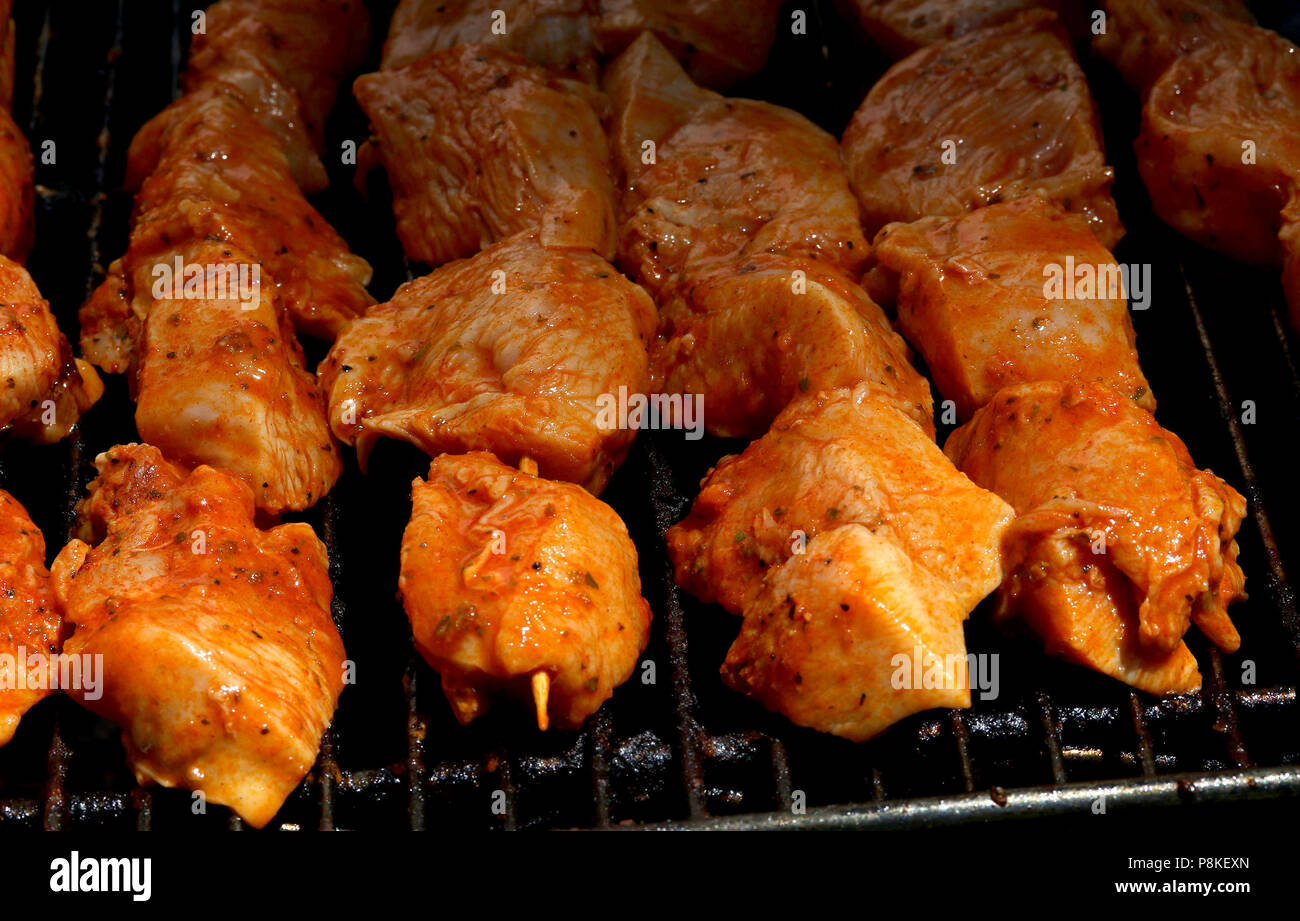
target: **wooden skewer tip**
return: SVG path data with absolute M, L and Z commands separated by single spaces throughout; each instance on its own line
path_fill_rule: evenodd
M 536 710 L 537 721 L 539 730 L 546 731 L 549 727 L 548 704 L 550 679 L 548 673 L 539 670 L 532 674 L 531 683 Z

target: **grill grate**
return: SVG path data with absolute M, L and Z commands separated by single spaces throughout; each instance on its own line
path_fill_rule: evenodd
M 1193 640 L 1206 680 L 1202 695 L 1161 701 L 1134 693 L 1107 679 L 1043 658 L 1030 642 L 999 636 L 974 615 L 967 631 L 970 652 L 1002 654 L 1002 695 L 966 711 L 922 713 L 862 746 L 798 729 L 724 689 L 715 672 L 736 629 L 734 619 L 677 592 L 662 533 L 684 514 L 705 469 L 739 444 L 706 439 L 687 448 L 671 433 L 644 433 L 605 497 L 625 519 L 640 551 L 643 585 L 657 617 L 644 661 L 654 664 L 654 684 L 635 677 L 578 733 L 536 734 L 523 710 L 506 706 L 464 729 L 451 718 L 434 674 L 413 651 L 408 624 L 393 596 L 410 479 L 425 472 L 427 459 L 402 445 L 380 445 L 364 478 L 351 462 L 337 489 L 306 515 L 330 550 L 334 614 L 358 673 L 322 743 L 319 761 L 272 828 L 521 828 L 681 824 L 712 827 L 914 827 L 958 821 L 1085 812 L 1103 795 L 1111 805 L 1159 805 L 1300 794 L 1300 618 L 1284 565 L 1300 549 L 1300 508 L 1284 431 L 1300 414 L 1296 351 L 1275 273 L 1247 271 L 1179 240 L 1152 218 L 1127 145 L 1136 130 L 1136 102 L 1111 74 L 1090 72 L 1119 176 L 1116 190 L 1130 233 L 1117 258 L 1154 265 L 1155 308 L 1135 316 L 1144 368 L 1161 400 L 1160 419 L 1185 439 L 1195 458 L 1243 490 L 1252 509 L 1239 540 L 1253 598 L 1235 610 L 1245 643 L 1232 657 Z M 177 90 L 192 13 L 177 0 L 121 0 L 100 4 L 31 0 L 19 9 L 19 121 L 36 147 L 55 141 L 55 163 L 38 163 L 38 228 L 31 270 L 74 341 L 77 307 L 103 274 L 102 261 L 124 251 L 130 198 L 117 188 L 132 134 Z M 138 788 L 126 767 L 116 730 L 61 697 L 30 712 L 12 743 L 0 751 L 0 828 L 243 828 L 243 822 L 221 806 L 194 816 L 186 792 Z M 113 379 L 104 400 L 69 441 L 55 446 L 6 445 L 0 457 L 0 483 L 26 504 L 56 551 L 69 531 L 96 453 L 135 436 L 125 383 Z M 817 3 L 805 38 L 781 37 L 766 75 L 737 91 L 797 108 L 837 132 L 875 72 L 835 29 L 829 3 Z M 375 293 L 383 297 L 409 275 L 383 197 L 363 205 L 337 163 L 334 187 L 318 202 L 325 215 L 376 268 Z M 365 119 L 346 98 L 329 126 L 332 143 L 362 136 Z M 1260 422 L 1246 425 L 1240 414 L 1243 401 L 1253 400 Z M 374 4 L 381 31 L 393 2 Z

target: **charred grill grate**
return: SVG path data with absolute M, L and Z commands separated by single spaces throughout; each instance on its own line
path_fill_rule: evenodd
M 736 444 L 683 442 L 671 433 L 645 433 L 606 496 L 627 522 L 641 553 L 644 590 L 657 616 L 645 660 L 655 664 L 653 685 L 634 677 L 578 734 L 536 734 L 523 711 L 504 706 L 467 729 L 454 724 L 433 674 L 412 650 L 409 628 L 393 594 L 409 482 L 428 462 L 411 450 L 384 444 L 365 478 L 351 465 L 339 487 L 307 516 L 329 547 L 336 594 L 333 611 L 357 670 L 313 770 L 272 825 L 306 828 L 470 828 L 605 827 L 672 822 L 723 827 L 912 827 L 956 821 L 1085 811 L 1102 795 L 1112 807 L 1300 795 L 1300 617 L 1283 562 L 1299 559 L 1298 489 L 1289 460 L 1287 429 L 1300 419 L 1300 377 L 1276 273 L 1243 269 L 1180 241 L 1151 217 L 1127 144 L 1136 126 L 1136 102 L 1111 74 L 1091 71 L 1118 175 L 1116 193 L 1130 232 L 1116 258 L 1154 265 L 1154 307 L 1135 316 L 1144 368 L 1161 400 L 1160 421 L 1183 437 L 1198 463 L 1218 471 L 1246 494 L 1252 511 L 1239 535 L 1252 598 L 1234 610 L 1245 644 L 1233 657 L 1193 641 L 1206 681 L 1201 695 L 1162 701 L 1130 692 L 1114 682 L 1045 658 L 1029 643 L 995 635 L 976 614 L 967 630 L 970 652 L 1000 652 L 1002 694 L 967 711 L 932 712 L 907 720 L 878 740 L 859 746 L 794 727 L 721 687 L 716 672 L 737 623 L 675 590 L 662 532 L 683 515 L 706 468 Z M 168 102 L 181 74 L 193 6 L 177 0 L 120 0 L 100 4 L 31 0 L 18 11 L 18 119 L 37 151 L 38 225 L 31 270 L 74 341 L 77 307 L 124 245 L 131 199 L 118 188 L 134 130 Z M 0 828 L 241 828 L 243 823 L 221 806 L 195 816 L 188 793 L 135 786 L 113 728 L 62 697 L 29 712 L 12 744 L 0 750 Z M 116 379 L 80 431 L 64 444 L 41 448 L 9 443 L 0 455 L 0 483 L 26 504 L 56 552 L 69 531 L 96 453 L 135 436 L 125 383 Z M 815 5 L 805 38 L 781 37 L 766 75 L 738 91 L 795 107 L 837 132 L 875 74 L 832 24 L 829 2 Z M 408 274 L 383 200 L 365 205 L 351 189 L 349 170 L 336 165 L 335 185 L 319 204 L 325 214 L 376 269 L 375 292 L 383 297 Z M 362 135 L 365 121 L 345 98 L 330 127 L 331 145 Z M 54 163 L 41 163 L 42 142 L 53 141 Z M 1251 400 L 1257 421 L 1243 422 L 1243 402 Z M 392 0 L 375 13 L 382 31 Z

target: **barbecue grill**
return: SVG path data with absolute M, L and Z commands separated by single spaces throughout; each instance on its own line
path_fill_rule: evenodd
M 1044 656 L 1033 643 L 991 630 L 982 607 L 967 626 L 969 652 L 1000 654 L 1000 695 L 963 711 L 932 711 L 907 719 L 876 740 L 860 745 L 795 727 L 723 687 L 716 672 L 739 621 L 676 590 L 662 532 L 684 515 L 708 466 L 742 445 L 713 439 L 687 443 L 680 432 L 644 432 L 604 497 L 624 518 L 640 552 L 644 591 L 655 613 L 652 640 L 636 673 L 579 733 L 538 732 L 525 709 L 503 703 L 469 728 L 456 725 L 433 673 L 414 652 L 405 616 L 395 597 L 400 536 L 409 512 L 409 482 L 427 469 L 427 458 L 403 445 L 381 444 L 364 477 L 352 460 L 336 490 L 303 516 L 328 545 L 336 594 L 332 610 L 356 669 L 314 768 L 269 828 L 460 830 L 683 825 L 689 827 L 905 827 L 1116 808 L 1300 795 L 1300 618 L 1285 566 L 1300 559 L 1300 489 L 1288 448 L 1300 411 L 1299 339 L 1288 325 L 1278 273 L 1240 267 L 1180 239 L 1153 217 L 1132 158 L 1138 102 L 1113 73 L 1085 60 L 1103 118 L 1121 212 L 1129 231 L 1116 260 L 1153 266 L 1152 307 L 1134 313 L 1142 365 L 1160 402 L 1159 421 L 1185 439 L 1199 466 L 1212 468 L 1246 495 L 1251 507 L 1239 538 L 1251 598 L 1232 610 L 1244 640 L 1239 654 L 1227 655 L 1189 634 L 1206 680 L 1201 694 L 1160 700 Z M 120 189 L 130 137 L 178 90 L 195 4 L 174 0 L 26 0 L 17 11 L 18 83 L 15 116 L 37 152 L 37 233 L 30 268 L 71 340 L 77 341 L 77 308 L 125 245 L 131 198 Z M 243 823 L 223 806 L 195 815 L 188 792 L 138 787 L 126 765 L 116 729 L 59 695 L 27 714 L 14 741 L 0 752 L 0 828 L 235 828 Z M 764 74 L 734 91 L 799 109 L 836 135 L 885 61 L 873 59 L 841 29 L 829 2 L 796 2 L 808 11 L 806 36 L 783 31 Z M 46 535 L 51 559 L 68 535 L 96 453 L 136 437 L 125 382 L 116 378 L 78 432 L 58 446 L 5 445 L 0 455 L 0 484 L 26 505 Z M 376 272 L 372 291 L 382 299 L 409 275 L 382 190 L 365 202 L 338 154 L 344 140 L 364 138 L 365 119 L 345 93 L 328 128 L 333 188 L 316 203 Z M 393 3 L 373 4 L 380 36 Z M 323 350 L 308 343 L 309 362 Z

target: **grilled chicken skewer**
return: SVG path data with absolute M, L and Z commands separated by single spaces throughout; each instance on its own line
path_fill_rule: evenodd
M 864 384 L 856 388 L 813 394 L 786 407 L 768 432 L 739 455 L 723 458 L 706 479 L 688 517 L 669 530 L 667 539 L 678 583 L 703 600 L 714 600 L 743 617 L 743 627 L 722 668 L 727 683 L 800 724 L 861 742 L 911 713 L 930 708 L 970 706 L 969 686 L 955 670 L 967 666 L 961 624 L 979 601 L 1001 582 L 1000 538 L 1013 516 L 1010 506 L 961 475 L 926 434 Z M 900 655 L 909 663 L 920 651 L 916 669 L 927 672 L 938 662 L 944 679 L 932 687 L 895 687 L 890 681 Z
M 172 458 L 188 464 L 211 463 L 244 477 L 254 489 L 259 507 L 274 512 L 308 507 L 328 491 L 343 469 L 325 419 L 323 396 L 306 370 L 290 318 L 328 309 L 330 292 L 345 292 L 350 309 L 337 309 L 337 320 L 370 300 L 361 285 L 369 272 L 297 192 L 275 137 L 234 97 L 219 93 L 182 99 L 187 112 L 164 133 L 155 166 L 138 194 L 130 247 L 81 311 L 83 349 L 105 369 L 130 373 L 139 432 Z M 159 266 L 172 276 L 172 289 L 160 288 Z M 236 278 L 250 282 L 241 291 Z M 197 266 L 195 279 L 184 275 Z
M 480 249 L 517 232 L 535 231 L 549 249 L 589 249 L 609 260 L 614 254 L 614 191 L 605 136 L 592 102 L 599 98 L 591 88 L 484 45 L 458 45 L 448 50 L 432 53 L 405 66 L 362 76 L 354 85 L 355 96 L 368 115 L 375 135 L 366 149 L 379 156 L 388 174 L 399 235 L 408 258 L 434 265 L 477 253 Z
M 121 726 L 126 754 L 138 781 L 201 791 L 210 802 L 228 805 L 256 828 L 266 824 L 310 769 L 343 685 L 344 649 L 329 611 L 332 592 L 325 549 L 307 523 L 284 524 L 266 531 L 255 527 L 253 493 L 240 479 L 206 465 L 187 472 L 147 444 L 115 447 L 96 458 L 98 474 L 79 508 L 85 537 L 65 545 L 52 567 L 55 590 L 75 631 L 64 647 L 72 655 L 101 655 L 108 679 L 98 700 L 70 691 L 83 705 Z
M 605 77 L 613 106 L 609 124 L 617 164 L 626 189 L 620 204 L 619 265 L 651 292 L 661 307 L 659 333 L 651 349 L 653 388 L 659 392 L 707 395 L 706 427 L 714 434 L 757 437 L 790 400 L 806 393 L 867 381 L 896 401 L 917 424 L 933 432 L 929 387 L 909 362 L 907 349 L 873 301 L 853 282 L 868 250 L 833 138 L 791 110 L 749 100 L 730 99 L 698 87 L 652 36 L 637 39 Z
M 190 90 L 136 136 L 129 151 L 127 185 L 137 191 L 130 246 L 81 310 L 82 344 L 87 356 L 105 370 L 130 373 L 139 434 L 179 463 L 217 465 L 241 477 L 254 489 L 258 507 L 272 513 L 309 507 L 329 490 L 343 469 L 325 419 L 323 398 L 307 370 L 293 330 L 330 339 L 373 302 L 365 288 L 371 272 L 306 200 L 294 181 L 309 156 L 284 138 L 289 129 L 316 134 L 346 65 L 364 48 L 366 12 L 351 0 L 224 0 L 208 11 L 224 31 L 197 46 L 186 78 Z M 321 17 L 310 37 L 295 32 L 317 13 Z M 267 80 L 279 96 L 260 96 Z M 295 69 L 308 57 L 312 68 Z
M 64 632 L 61 611 L 45 562 L 45 544 L 41 533 L 20 503 L 0 489 L 0 748 L 11 740 L 24 713 L 50 693 L 52 675 L 46 670 L 60 650 Z
M 669 532 L 680 585 L 743 616 L 743 627 L 722 668 L 726 683 L 801 724 L 861 741 L 918 709 L 970 705 L 961 621 L 998 580 L 997 536 L 1011 509 L 958 474 L 934 444 L 929 389 L 878 306 L 852 280 L 867 257 L 857 209 L 832 138 L 793 112 L 758 102 L 728 99 L 698 87 L 651 36 L 642 36 L 613 66 L 605 79 L 613 104 L 609 127 L 626 190 L 620 208 L 620 264 L 651 291 L 662 305 L 659 337 L 651 353 L 655 388 L 707 394 L 708 429 L 729 436 L 768 434 L 711 473 L 688 519 Z M 899 654 L 942 673 L 936 687 L 894 688 L 882 666 Z M 930 501 L 972 514 L 959 533 L 941 536 Z M 803 469 L 825 458 L 826 470 Z
M 496 50 L 517 54 L 556 73 L 594 83 L 602 59 L 615 57 L 643 33 L 653 34 L 687 67 L 693 79 L 708 87 L 723 88 L 758 72 L 764 64 L 775 37 L 780 7 L 778 0 L 760 0 L 740 5 L 709 0 L 500 0 L 401 0 L 392 19 L 381 66 L 386 69 L 402 67 L 433 51 L 443 51 L 462 44 L 488 44 Z
M 1112 249 L 1124 233 L 1109 191 L 1114 171 L 1106 165 L 1099 122 L 1084 75 L 1054 14 L 1034 9 L 1005 24 L 975 31 L 951 41 L 930 45 L 895 65 L 874 85 L 844 133 L 842 144 L 846 169 L 862 207 L 863 224 L 870 237 L 889 222 L 961 215 L 972 209 L 1036 191 L 1070 211 L 1084 215 L 1103 246 Z
M 1101 384 L 1036 382 L 1003 389 L 946 443 L 945 451 L 966 475 L 1014 505 L 1018 517 L 1005 534 L 1007 580 L 998 592 L 997 618 L 1019 617 L 1044 641 L 1047 651 L 1155 694 L 1187 693 L 1200 689 L 1201 677 L 1182 637 L 1192 621 L 1223 650 L 1233 653 L 1241 643 L 1225 609 L 1245 591 L 1234 538 L 1246 509 L 1244 498 L 1210 471 L 1197 469 L 1182 442 L 1139 406 Z
M 952 201 L 926 192 L 910 205 L 942 214 L 887 226 L 877 235 L 869 288 L 897 304 L 900 326 L 926 358 L 940 390 L 970 422 L 949 439 L 947 451 L 964 472 L 1011 503 L 1019 516 L 1004 538 L 1006 580 L 999 592 L 998 619 L 1016 618 L 1043 639 L 1049 651 L 1157 694 L 1182 693 L 1201 686 L 1195 660 L 1181 640 L 1192 613 L 1221 648 L 1234 650 L 1239 642 L 1225 611 L 1244 585 L 1233 541 L 1244 507 L 1239 495 L 1211 473 L 1196 470 L 1181 443 L 1151 417 L 1155 402 L 1139 366 L 1120 271 L 1103 244 L 1114 230 L 1100 205 L 1072 214 L 1079 200 L 1059 201 L 1060 188 L 1012 179 L 996 202 L 970 201 L 971 213 L 948 215 Z M 990 103 L 1004 107 L 1004 128 L 1011 137 L 1075 138 L 1087 153 L 1087 127 L 1096 120 L 1072 59 L 1046 14 L 1028 14 L 1006 25 L 919 52 L 895 68 L 873 89 L 845 138 L 846 159 L 861 166 L 905 148 L 879 119 L 885 102 L 939 81 L 964 81 L 981 68 Z M 863 202 L 868 215 L 902 208 L 872 183 Z M 958 51 L 978 48 L 994 54 L 994 67 L 954 65 Z M 958 122 L 927 114 L 924 142 L 950 131 Z M 1068 148 L 1049 156 L 1005 163 L 1069 164 Z M 966 180 L 960 153 L 955 165 L 932 181 Z M 1063 79 L 1044 80 L 1043 62 L 1061 62 Z M 1125 65 L 1140 71 L 1142 58 L 1130 48 L 1122 55 Z M 1007 153 L 990 137 L 974 149 Z M 1061 87 L 1054 101 L 1042 94 L 1048 84 Z M 961 97 L 950 94 L 936 97 L 941 108 Z M 1027 85 L 1010 79 L 1023 73 L 1034 75 Z M 965 111 L 950 107 L 951 119 L 966 118 Z M 905 188 L 926 190 L 927 177 Z
M 541 479 L 527 458 L 516 471 L 485 452 L 441 456 L 432 462 L 427 479 L 413 482 L 413 512 L 402 542 L 400 593 L 421 654 L 441 675 L 443 689 L 459 722 L 468 723 L 487 709 L 492 692 L 505 691 L 533 699 L 539 728 L 577 728 L 631 675 L 649 638 L 650 605 L 641 596 L 636 551 L 621 520 L 609 507 L 574 485 Z
M 356 446 L 363 463 L 379 437 L 394 437 L 413 443 L 431 455 L 488 449 L 512 464 L 527 456 L 535 460 L 544 476 L 578 483 L 598 494 L 626 455 L 636 432 L 606 410 L 619 392 L 644 393 L 648 383 L 646 343 L 654 331 L 654 307 L 644 292 L 591 252 L 547 249 L 534 233 L 522 233 L 402 286 L 388 303 L 375 307 L 339 338 L 318 371 L 329 398 L 330 423 L 340 439 Z
M 649 384 L 646 346 L 655 329 L 655 308 L 648 296 L 605 261 L 614 254 L 614 191 L 606 142 L 596 111 L 604 98 L 580 81 L 595 78 L 595 51 L 567 30 L 588 25 L 585 10 L 512 3 L 497 11 L 472 3 L 402 4 L 395 16 L 382 71 L 359 79 L 354 89 L 376 132 L 366 152 L 383 160 L 393 191 L 400 238 L 409 257 L 443 267 L 404 286 L 342 334 L 319 369 L 330 396 L 331 425 L 340 438 L 356 445 L 363 464 L 379 436 L 403 437 L 435 456 L 427 480 L 413 483 L 413 513 L 403 538 L 400 592 L 421 654 L 438 671 L 457 720 L 466 724 L 485 711 L 497 690 L 531 698 L 539 729 L 578 727 L 630 676 L 648 639 L 650 610 L 641 593 L 635 548 L 615 513 L 595 499 L 629 449 L 636 428 L 608 415 L 601 401 L 620 393 L 644 394 Z M 516 30 L 502 42 L 486 28 L 489 15 L 516 17 Z

